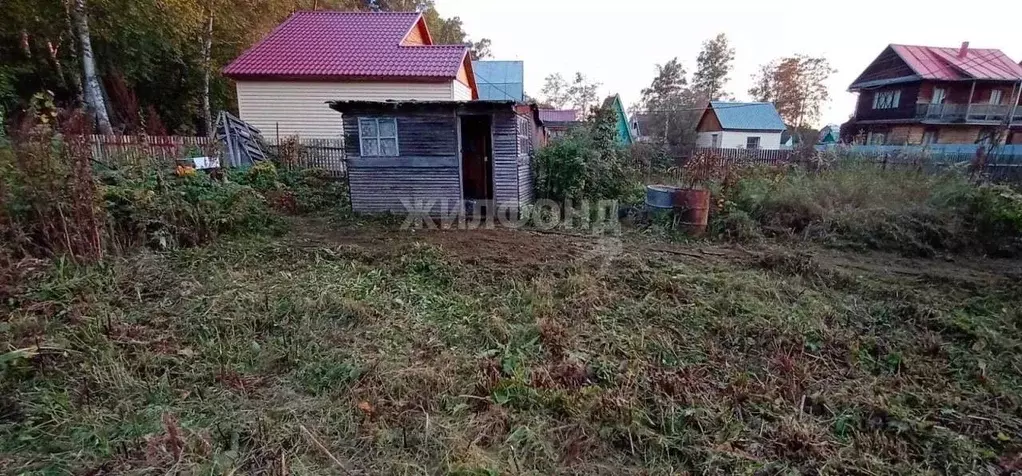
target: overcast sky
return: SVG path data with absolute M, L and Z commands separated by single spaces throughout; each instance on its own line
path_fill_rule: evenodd
M 796 53 L 825 56 L 838 71 L 829 81 L 831 100 L 824 108 L 822 123 L 841 123 L 854 111 L 854 95 L 846 92 L 847 87 L 888 43 L 957 47 L 966 40 L 974 47 L 999 48 L 1017 61 L 1022 60 L 1022 0 L 921 1 L 917 0 L 860 0 L 856 2 L 828 2 L 801 0 L 458 0 L 434 0 L 442 16 L 460 16 L 473 40 L 484 36 L 492 40 L 493 59 L 524 60 L 526 92 L 537 97 L 547 75 L 558 71 L 567 78 L 577 70 L 602 83 L 601 94 L 620 93 L 627 107 L 639 101 L 641 89 L 649 84 L 656 73 L 655 64 L 679 57 L 689 74 L 694 71 L 696 58 L 703 42 L 721 32 L 726 33 L 737 53 L 727 90 L 741 100 L 747 100 L 752 75 L 758 66 L 773 59 Z

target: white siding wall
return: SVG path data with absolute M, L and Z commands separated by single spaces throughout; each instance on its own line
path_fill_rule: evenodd
M 453 98 L 456 100 L 472 100 L 472 91 L 470 87 L 465 85 L 459 81 L 452 81 Z
M 306 138 L 324 138 L 339 139 L 343 136 L 341 115 L 328 107 L 326 101 L 343 100 L 453 100 L 456 81 L 439 83 L 404 83 L 358 82 L 335 83 L 323 82 L 285 82 L 239 81 L 237 85 L 238 106 L 241 119 L 260 129 L 265 139 L 275 141 L 278 124 L 281 137 L 296 135 Z
M 720 134 L 720 148 L 735 148 L 742 149 L 747 148 L 747 139 L 750 137 L 760 137 L 760 149 L 771 150 L 775 150 L 780 149 L 781 132 L 750 132 L 728 131 L 720 131 L 718 132 L 702 132 L 698 133 L 696 143 L 697 147 L 712 147 L 712 138 L 713 134 Z

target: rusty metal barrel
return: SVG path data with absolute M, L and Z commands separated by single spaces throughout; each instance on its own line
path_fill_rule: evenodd
M 675 196 L 675 208 L 677 215 L 677 223 L 683 232 L 696 236 L 700 236 L 706 233 L 708 223 L 708 219 L 710 195 L 709 191 L 704 189 L 680 189 Z
M 710 195 L 708 190 L 700 189 L 682 188 L 664 185 L 648 185 L 646 196 L 646 205 L 652 211 L 670 211 L 674 216 L 674 222 L 683 232 L 697 236 L 701 236 L 707 231 Z

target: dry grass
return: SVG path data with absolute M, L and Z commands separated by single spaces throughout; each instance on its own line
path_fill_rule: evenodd
M 0 349 L 0 466 L 11 473 L 156 474 L 675 474 L 683 472 L 721 474 L 966 474 L 1019 470 L 1022 445 L 1022 318 L 1016 261 L 957 263 L 820 251 L 698 249 L 626 241 L 622 255 L 599 256 L 599 241 L 524 232 L 399 232 L 376 225 L 341 229 L 295 220 L 295 233 L 276 239 L 247 238 L 168 254 L 146 253 L 88 268 L 58 262 L 1 301 Z

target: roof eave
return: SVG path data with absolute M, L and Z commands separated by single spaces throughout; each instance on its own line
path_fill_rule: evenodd
M 924 79 L 919 75 L 912 75 L 894 78 L 860 82 L 851 84 L 848 89 L 851 93 L 859 90 L 872 88 L 895 84 L 899 84 L 917 81 Z
M 721 131 L 726 132 L 758 132 L 781 133 L 787 129 L 776 129 L 742 128 L 723 128 L 722 126 Z
M 378 75 L 366 76 L 344 75 L 296 75 L 272 74 L 229 73 L 225 71 L 224 76 L 237 81 L 284 81 L 333 82 L 366 82 L 383 81 L 441 83 L 456 80 L 456 76 L 396 76 Z

